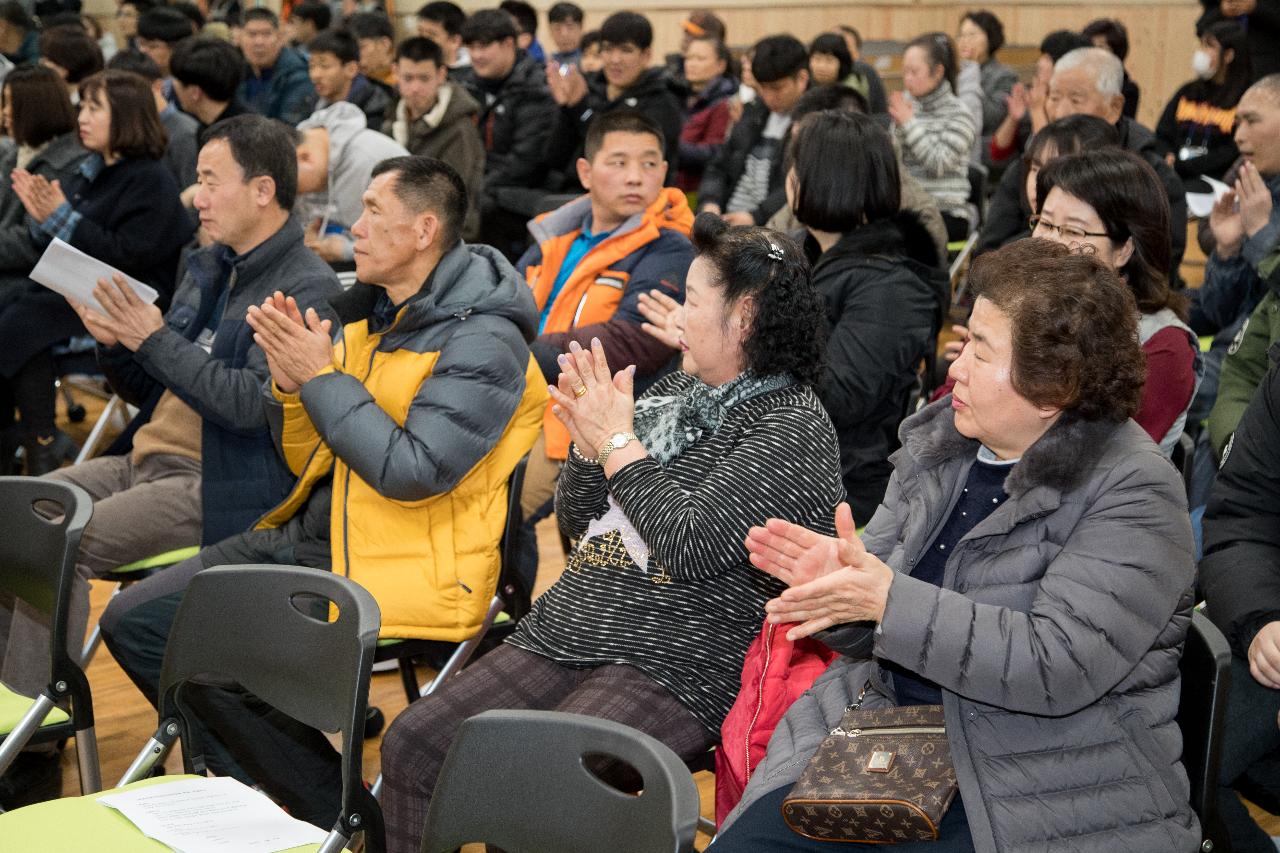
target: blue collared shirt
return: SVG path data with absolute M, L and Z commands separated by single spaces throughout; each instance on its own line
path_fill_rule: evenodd
M 69 201 L 64 201 L 43 222 L 35 223 L 30 229 L 33 239 L 42 244 L 48 244 L 54 237 L 69 243 L 81 218 L 81 214 L 73 209 Z M 95 153 L 83 160 L 78 168 L 78 172 L 86 179 L 87 183 L 92 184 L 105 168 L 106 164 L 102 156 Z

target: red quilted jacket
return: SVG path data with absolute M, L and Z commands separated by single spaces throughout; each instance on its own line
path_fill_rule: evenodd
M 740 692 L 721 727 L 721 746 L 716 751 L 716 821 L 718 827 L 740 799 L 753 770 L 763 758 L 773 731 L 795 699 L 810 687 L 837 655 L 818 640 L 805 638 L 793 643 L 785 635 L 797 623 L 773 625 L 766 621 L 762 630 L 749 647 L 744 661 Z

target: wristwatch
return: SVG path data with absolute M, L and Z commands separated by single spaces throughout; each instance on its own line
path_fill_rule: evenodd
M 604 466 L 608 458 L 614 451 L 622 448 L 633 440 L 637 440 L 637 436 L 629 432 L 627 433 L 617 433 L 610 437 L 601 447 L 596 460 L 597 464 Z

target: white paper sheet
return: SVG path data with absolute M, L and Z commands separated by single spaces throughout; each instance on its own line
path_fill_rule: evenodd
M 1186 199 L 1189 215 L 1196 218 L 1206 218 L 1211 214 L 1214 204 L 1231 188 L 1226 184 L 1207 176 L 1201 176 L 1201 180 L 1207 183 L 1212 189 L 1212 193 L 1186 193 Z
M 121 272 L 57 238 L 54 238 L 30 274 L 31 279 L 63 295 L 88 305 L 101 313 L 102 307 L 92 294 L 99 279 L 111 280 L 112 275 Z M 149 304 L 154 303 L 158 297 L 158 292 L 149 286 L 125 274 L 125 279 L 140 299 Z
M 182 853 L 272 853 L 305 844 L 320 844 L 327 834 L 311 825 L 290 817 L 264 795 L 228 777 L 198 777 L 148 786 L 101 797 L 97 801 L 120 812 L 145 835 Z

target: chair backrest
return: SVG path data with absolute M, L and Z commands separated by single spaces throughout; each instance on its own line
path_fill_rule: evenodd
M 1190 781 L 1191 803 L 1201 821 L 1203 837 L 1214 841 L 1217 848 L 1225 850 L 1225 832 L 1221 827 L 1216 805 L 1219 782 L 1221 755 L 1231 671 L 1231 651 L 1227 639 L 1203 613 L 1195 611 L 1192 617 L 1180 665 L 1181 677 L 1181 695 L 1177 721 L 1183 736 L 1183 762 Z
M 0 477 L 0 518 L 4 519 L 4 533 L 0 538 L 0 589 L 21 599 L 50 619 L 54 679 L 65 679 L 80 671 L 67 654 L 66 628 L 67 614 L 81 536 L 92 515 L 92 498 L 78 486 L 49 479 L 28 477 Z
M 530 610 L 532 591 L 520 573 L 519 533 L 524 521 L 521 506 L 521 496 L 527 461 L 527 456 L 519 461 L 508 479 L 507 517 L 500 543 L 500 556 L 501 562 L 498 591 L 506 603 L 506 613 L 516 622 Z
M 316 569 L 273 565 L 245 565 L 208 568 L 193 577 L 175 618 L 164 657 L 160 681 L 160 718 L 187 719 L 180 687 L 194 677 L 229 680 L 302 723 L 327 732 L 340 732 L 343 740 L 343 817 L 368 809 L 368 796 L 363 786 L 361 768 L 366 706 L 374 650 L 380 624 L 380 610 L 370 593 L 349 579 Z M 191 769 L 189 749 L 199 746 L 183 739 L 184 754 Z
M 561 712 L 500 710 L 482 713 L 463 722 L 447 755 L 432 796 L 422 848 L 423 853 L 453 851 L 463 843 L 484 841 L 512 853 L 583 853 L 612 849 L 655 851 L 691 851 L 699 813 L 699 793 L 685 765 L 669 748 L 650 736 L 616 722 Z M 620 759 L 636 769 L 644 781 L 639 795 L 618 791 L 587 770 L 586 758 L 596 755 Z

